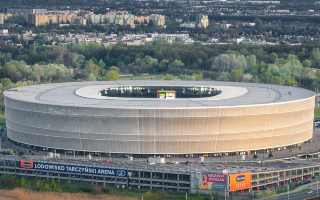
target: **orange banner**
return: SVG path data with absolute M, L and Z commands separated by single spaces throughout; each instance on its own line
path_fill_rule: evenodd
M 229 182 L 230 192 L 233 192 L 241 190 L 250 189 L 252 186 L 252 176 L 251 172 L 243 172 L 245 173 L 229 174 Z

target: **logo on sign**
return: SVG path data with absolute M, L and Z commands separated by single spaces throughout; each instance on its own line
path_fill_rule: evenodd
M 33 169 L 33 161 L 29 160 L 28 161 L 26 160 L 20 160 L 19 162 L 19 166 L 20 168 L 29 169 Z
M 235 174 L 230 174 L 229 177 L 229 188 L 231 192 L 237 191 L 244 190 L 251 188 L 252 184 L 252 176 L 251 172 L 245 172 L 241 173 Z
M 121 177 L 125 177 L 127 175 L 126 170 L 117 170 L 117 176 Z
M 245 180 L 245 176 L 243 175 L 239 175 L 241 176 L 237 176 L 236 179 L 237 182 L 241 182 Z

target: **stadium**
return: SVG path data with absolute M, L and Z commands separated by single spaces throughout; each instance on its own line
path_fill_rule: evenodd
M 4 92 L 7 135 L 10 140 L 21 144 L 50 149 L 85 152 L 93 152 L 115 154 L 148 155 L 212 154 L 234 152 L 244 152 L 280 148 L 300 144 L 312 138 L 315 100 L 315 94 L 309 90 L 294 87 L 249 83 L 206 81 L 135 81 L 75 82 L 37 85 L 11 89 Z

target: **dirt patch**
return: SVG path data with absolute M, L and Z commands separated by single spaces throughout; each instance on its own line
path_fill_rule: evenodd
M 135 198 L 110 195 L 96 195 L 80 193 L 65 193 L 43 192 L 37 192 L 29 191 L 24 189 L 16 188 L 18 189 L 10 190 L 0 190 L 0 200 L 53 200 L 136 200 Z

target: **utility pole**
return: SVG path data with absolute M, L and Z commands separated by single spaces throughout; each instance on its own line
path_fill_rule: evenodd
M 252 196 L 252 200 L 254 200 L 255 196 L 254 198 L 254 191 L 255 190 L 251 189 Z
M 223 199 L 227 200 L 227 192 L 226 187 L 225 185 L 224 196 L 225 198 Z
M 317 196 L 319 196 L 319 182 L 318 180 L 316 186 Z
M 288 183 L 288 189 L 287 187 L 288 191 L 288 200 L 290 200 L 290 180 Z

